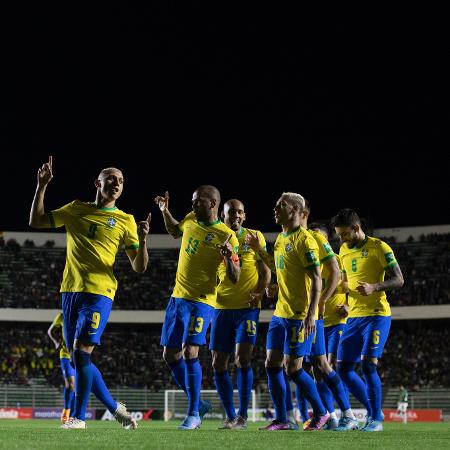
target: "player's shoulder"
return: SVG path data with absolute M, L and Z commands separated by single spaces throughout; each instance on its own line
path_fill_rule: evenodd
M 379 248 L 388 245 L 386 242 L 380 239 L 375 237 L 367 236 L 367 245 L 372 247 Z
M 309 230 L 307 230 L 316 241 L 319 245 L 327 244 L 328 242 L 328 241 L 324 235 L 318 231 L 307 229 Z

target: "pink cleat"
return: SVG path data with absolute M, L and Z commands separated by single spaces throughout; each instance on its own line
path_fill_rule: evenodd
M 264 427 L 257 428 L 260 430 L 272 431 L 289 430 L 291 429 L 289 425 L 289 423 L 283 423 L 277 420 L 273 420 L 270 424 Z
M 303 429 L 306 431 L 318 431 L 322 429 L 323 427 L 328 421 L 330 417 L 330 415 L 328 412 L 324 415 L 318 416 L 313 416 L 312 420 L 311 421 L 306 428 Z

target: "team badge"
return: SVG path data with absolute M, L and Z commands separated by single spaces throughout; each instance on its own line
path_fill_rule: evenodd
M 366 249 L 363 249 L 361 253 L 362 257 L 367 258 L 369 253 L 370 252 Z
M 208 242 L 211 242 L 214 238 L 215 237 L 214 233 L 209 233 L 205 236 L 204 241 Z
M 242 247 L 243 251 L 247 251 L 251 248 L 250 247 L 249 245 L 245 243 Z
M 117 222 L 117 220 L 111 217 L 109 218 L 108 218 L 107 222 L 107 226 L 110 228 L 114 228 Z
M 292 251 L 293 247 L 291 243 L 287 243 L 289 244 L 286 244 L 285 249 L 286 252 L 288 252 Z

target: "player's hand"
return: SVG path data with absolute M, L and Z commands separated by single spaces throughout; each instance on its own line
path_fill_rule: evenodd
M 309 312 L 303 321 L 303 326 L 305 339 L 309 336 L 314 334 L 316 330 L 315 319 L 314 314 L 309 314 Z
M 258 236 L 248 229 L 247 230 L 247 234 L 245 238 L 245 243 L 251 247 L 249 248 L 251 248 L 256 251 L 258 250 L 260 246 Z
M 366 296 L 371 295 L 375 290 L 375 285 L 370 284 L 362 281 L 358 281 L 359 286 L 356 287 L 356 289 L 361 295 Z
M 249 308 L 258 308 L 262 300 L 264 295 L 264 291 L 260 292 L 252 292 L 248 295 L 250 295 L 250 299 L 248 303 Z
M 147 219 L 144 221 L 137 222 L 137 229 L 138 237 L 140 242 L 144 242 L 146 238 L 150 231 L 151 215 L 151 213 L 149 213 Z
M 266 295 L 267 297 L 272 299 L 273 298 L 278 294 L 279 287 L 277 283 L 271 283 L 266 289 Z
M 53 340 L 54 346 L 55 344 L 55 349 L 58 349 L 60 346 L 60 342 L 59 342 L 55 340 Z
M 167 211 L 169 206 L 169 192 L 167 191 L 165 191 L 164 197 L 160 196 L 155 197 L 154 201 L 158 206 L 160 208 L 161 212 Z
M 226 240 L 222 245 L 218 245 L 219 250 L 221 254 L 224 258 L 229 258 L 232 256 L 233 252 L 233 248 L 229 242 L 232 236 L 232 234 L 230 234 Z
M 340 304 L 338 305 L 337 306 L 337 311 L 340 317 L 342 318 L 346 318 L 348 315 L 348 305 L 344 304 Z
M 52 179 L 53 178 L 52 169 L 52 156 L 49 156 L 49 160 L 47 163 L 43 164 L 41 168 L 38 169 L 37 178 L 38 187 L 42 188 L 43 187 L 47 186 Z

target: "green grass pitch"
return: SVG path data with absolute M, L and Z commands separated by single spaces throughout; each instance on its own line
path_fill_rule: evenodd
M 0 449 L 18 449 L 22 450 L 35 449 L 55 449 L 59 450 L 80 449 L 84 450 L 117 449 L 131 450 L 136 449 L 213 449 L 218 450 L 239 449 L 260 450 L 271 449 L 347 449 L 400 449 L 404 450 L 419 449 L 450 449 L 450 423 L 413 423 L 405 425 L 398 423 L 385 423 L 383 433 L 361 433 L 356 431 L 347 433 L 325 432 L 300 432 L 290 431 L 268 432 L 256 430 L 262 423 L 250 424 L 248 430 L 216 430 L 222 422 L 214 421 L 205 421 L 200 430 L 180 431 L 176 429 L 178 422 L 165 423 L 161 421 L 140 422 L 139 428 L 135 431 L 124 430 L 115 422 L 90 421 L 86 430 L 61 430 L 56 420 L 0 420 Z

